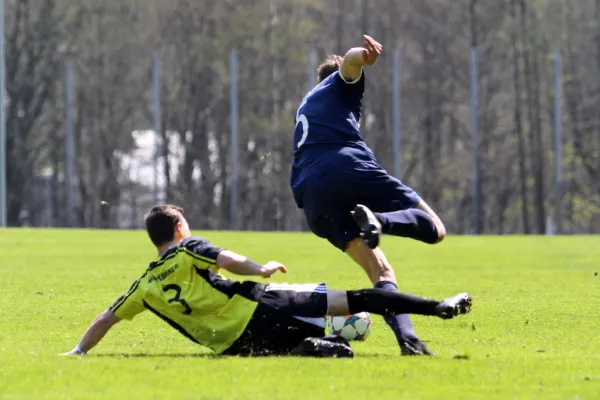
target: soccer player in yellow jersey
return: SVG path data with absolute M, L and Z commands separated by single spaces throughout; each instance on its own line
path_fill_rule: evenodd
M 75 349 L 65 355 L 85 354 L 98 344 L 112 326 L 123 319 L 130 320 L 147 309 L 194 342 L 212 349 L 216 354 L 233 355 L 280 355 L 291 354 L 317 356 L 352 356 L 352 350 L 344 339 L 324 336 L 324 316 L 329 315 L 344 315 L 365 312 L 383 315 L 392 315 L 408 313 L 436 316 L 446 319 L 471 311 L 471 298 L 467 293 L 462 293 L 441 302 L 379 289 L 340 291 L 329 290 L 325 284 L 265 284 L 249 281 L 242 282 L 224 278 L 219 272 L 221 268 L 237 275 L 253 275 L 267 278 L 278 271 L 286 273 L 285 267 L 276 261 L 261 265 L 231 251 L 215 246 L 205 239 L 191 235 L 189 226 L 180 207 L 169 205 L 160 205 L 152 208 L 145 218 L 145 224 L 148 234 L 158 251 L 158 257 L 124 294 L 93 322 Z

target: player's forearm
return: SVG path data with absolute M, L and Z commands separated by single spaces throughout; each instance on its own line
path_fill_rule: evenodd
M 366 65 L 366 62 L 364 58 L 364 53 L 365 49 L 361 47 L 355 47 L 357 48 L 352 48 L 345 54 L 344 58 L 344 62 L 350 65 L 359 69 Z
M 86 353 L 98 344 L 110 329 L 119 319 L 114 314 L 109 311 L 102 314 L 93 322 L 84 335 L 77 347 L 80 351 Z
M 362 69 L 366 64 L 363 54 L 365 49 L 361 48 L 351 48 L 346 54 L 340 68 L 340 72 L 344 80 L 349 81 L 354 81 L 359 78 L 362 72 Z
M 261 275 L 263 266 L 255 262 L 244 256 L 226 250 L 221 252 L 217 258 L 217 266 L 237 275 Z

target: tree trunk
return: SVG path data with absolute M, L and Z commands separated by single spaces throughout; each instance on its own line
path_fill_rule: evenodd
M 534 100 L 534 128 L 535 153 L 536 163 L 535 177 L 536 186 L 535 184 L 537 223 L 537 234 L 545 234 L 546 230 L 546 202 L 545 177 L 546 173 L 545 168 L 544 151 L 542 139 L 544 128 L 541 119 L 541 106 L 540 101 L 541 81 L 540 77 L 542 73 L 540 67 L 537 53 L 534 57 L 534 71 L 536 71 L 534 78 L 534 90 L 533 94 Z
M 531 164 L 535 177 L 537 177 L 537 172 L 539 168 L 536 152 L 535 138 L 534 95 L 532 85 L 533 75 L 536 71 L 532 70 L 530 55 L 530 47 L 532 43 L 528 34 L 527 20 L 528 16 L 526 4 L 526 0 L 521 0 L 520 16 L 521 28 L 521 41 L 523 45 L 524 75 L 528 122 L 528 135 Z M 536 187 L 535 194 L 535 199 L 533 204 L 535 212 L 536 218 L 534 226 L 536 226 L 538 231 L 540 225 L 538 208 L 540 207 L 538 200 L 537 182 L 535 182 Z
M 531 234 L 530 227 L 528 207 L 527 188 L 526 156 L 525 141 L 523 133 L 521 111 L 522 104 L 521 93 L 521 75 L 519 62 L 520 58 L 520 53 L 518 48 L 516 23 L 512 31 L 513 63 L 514 91 L 514 113 L 515 133 L 517 137 L 518 149 L 518 162 L 520 189 L 521 213 L 523 228 L 525 234 Z M 516 22 L 515 4 L 517 0 L 511 0 L 511 14 L 512 20 Z

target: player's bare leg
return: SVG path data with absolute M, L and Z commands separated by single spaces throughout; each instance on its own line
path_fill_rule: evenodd
M 361 238 L 355 238 L 347 244 L 345 251 L 354 261 L 362 267 L 373 284 L 375 288 L 387 290 L 391 292 L 398 292 L 396 278 L 393 269 L 389 263 L 383 252 L 380 248 L 371 249 Z M 408 314 L 402 314 L 398 315 L 385 317 L 386 322 L 394 332 L 401 348 L 401 355 L 435 355 L 418 338 L 413 328 L 412 323 Z
M 393 271 L 382 251 L 377 247 L 382 233 L 411 238 L 430 244 L 439 243 L 445 236 L 446 232 L 441 220 L 422 199 L 416 208 L 386 213 L 374 213 L 367 207 L 363 205 L 357 205 L 352 212 L 352 216 L 361 229 L 361 237 L 365 247 L 371 249 L 372 253 L 355 243 L 351 243 L 348 253 L 367 273 L 377 288 L 381 288 L 391 291 L 397 290 L 396 281 L 385 277 L 393 277 Z M 410 355 L 433 354 L 418 338 L 412 326 L 409 315 L 399 315 L 395 319 L 386 317 L 386 321 L 394 331 L 401 346 L 403 355 Z
M 345 251 L 355 262 L 361 266 L 373 284 L 383 281 L 387 281 L 396 283 L 396 279 L 395 274 L 384 253 L 380 248 L 371 249 L 361 238 L 356 238 L 348 243 Z

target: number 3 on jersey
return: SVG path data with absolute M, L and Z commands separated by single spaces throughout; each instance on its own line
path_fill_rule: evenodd
M 182 313 L 187 315 L 191 314 L 192 310 L 191 309 L 185 300 L 180 298 L 181 292 L 182 291 L 180 286 L 175 284 L 168 284 L 163 287 L 163 292 L 174 291 L 175 291 L 175 296 L 167 301 L 170 303 L 176 302 L 181 304 L 185 309 Z
M 297 148 L 299 148 L 303 145 L 306 140 L 307 139 L 309 126 L 308 121 L 305 115 L 303 114 L 302 114 L 298 116 L 296 127 L 300 122 L 302 125 L 303 132 L 300 140 L 297 144 Z

